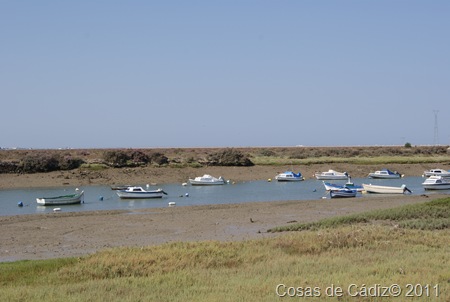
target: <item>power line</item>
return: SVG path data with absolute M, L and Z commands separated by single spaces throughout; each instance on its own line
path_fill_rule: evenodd
M 435 118 L 434 129 L 434 145 L 439 145 L 439 141 L 438 128 L 438 116 L 439 110 L 433 110 Z

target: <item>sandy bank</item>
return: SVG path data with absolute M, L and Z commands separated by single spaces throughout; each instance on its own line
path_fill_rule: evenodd
M 197 206 L 151 209 L 135 211 L 110 211 L 39 214 L 15 216 L 0 216 L 0 243 L 0 261 L 11 261 L 25 259 L 40 259 L 86 255 L 106 248 L 124 246 L 145 246 L 166 243 L 164 242 L 215 240 L 223 241 L 253 239 L 280 235 L 265 232 L 270 228 L 295 222 L 307 222 L 329 217 L 387 208 L 428 201 L 431 197 L 404 195 L 384 197 L 332 200 L 328 199 L 304 201 L 259 202 L 240 204 Z M 440 197 L 433 194 L 433 198 Z

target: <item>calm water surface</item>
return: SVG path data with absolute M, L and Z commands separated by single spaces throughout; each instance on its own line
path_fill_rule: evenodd
M 0 190 L 0 216 L 42 213 L 51 213 L 55 207 L 59 207 L 65 212 L 72 212 L 106 210 L 127 210 L 150 208 L 167 207 L 169 202 L 175 202 L 177 206 L 242 203 L 260 201 L 301 200 L 311 200 L 320 199 L 325 196 L 329 197 L 324 189 L 322 181 L 310 179 L 300 182 L 254 181 L 218 186 L 183 186 L 179 184 L 171 184 L 152 186 L 148 189 L 162 188 L 169 194 L 161 199 L 138 199 L 134 200 L 126 199 L 120 199 L 109 186 L 82 186 L 78 188 L 85 191 L 84 203 L 77 205 L 53 206 L 39 206 L 36 202 L 37 197 L 54 196 L 73 193 L 76 187 L 37 188 L 23 189 Z M 380 180 L 364 178 L 355 178 L 351 180 L 356 184 L 369 183 L 381 185 L 399 186 L 405 183 L 415 196 L 426 193 L 420 184 L 425 180 L 421 177 L 406 177 L 401 179 L 389 180 Z M 373 198 L 380 196 L 375 194 L 358 194 L 357 199 Z M 328 181 L 329 182 L 343 184 L 347 181 Z M 20 200 L 25 206 L 17 207 Z M 449 189 L 437 193 L 450 193 Z M 427 190 L 426 195 L 436 193 Z M 140 184 L 144 189 L 146 184 Z

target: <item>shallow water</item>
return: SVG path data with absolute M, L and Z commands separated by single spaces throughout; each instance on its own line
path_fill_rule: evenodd
M 36 188 L 24 189 L 9 189 L 0 191 L 0 215 L 4 216 L 53 212 L 54 208 L 59 207 L 65 212 L 74 212 L 104 210 L 127 210 L 149 208 L 167 207 L 169 202 L 175 202 L 177 206 L 183 206 L 217 204 L 228 204 L 261 201 L 304 200 L 313 200 L 329 197 L 321 181 L 312 179 L 298 182 L 252 181 L 220 186 L 183 186 L 179 184 L 171 184 L 152 186 L 148 189 L 162 188 L 168 195 L 160 199 L 148 199 L 124 200 L 119 198 L 114 190 L 111 190 L 110 186 L 82 186 L 78 188 L 85 191 L 84 203 L 77 205 L 53 206 L 38 206 L 35 198 L 46 196 L 55 196 L 74 192 L 75 187 Z M 397 186 L 404 184 L 413 191 L 412 195 L 420 195 L 425 193 L 428 195 L 437 193 L 442 194 L 450 193 L 450 190 L 436 191 L 425 191 L 420 184 L 425 180 L 421 177 L 407 177 L 400 179 L 382 180 L 363 178 L 355 178 L 351 180 L 356 184 L 369 183 L 380 185 Z M 358 194 L 357 198 L 372 198 L 380 195 L 372 194 Z M 347 181 L 326 181 L 343 184 Z M 23 203 L 24 207 L 18 207 L 19 202 Z M 139 184 L 145 188 L 146 184 Z

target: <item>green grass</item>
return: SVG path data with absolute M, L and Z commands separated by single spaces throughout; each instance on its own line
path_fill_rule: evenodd
M 441 222 L 449 219 L 450 197 L 425 203 L 325 220 L 298 229 L 303 231 L 280 234 L 274 238 L 237 242 L 180 242 L 140 248 L 117 248 L 102 251 L 86 257 L 37 261 L 20 261 L 12 263 L 0 263 L 0 295 L 3 301 L 276 301 L 280 299 L 276 293 L 277 285 L 283 284 L 289 287 L 313 287 L 322 295 L 318 298 L 284 297 L 289 301 L 444 301 L 450 301 L 450 226 Z M 350 284 L 371 286 L 375 284 L 386 286 L 398 283 L 403 289 L 403 295 L 397 298 L 361 297 L 351 297 L 347 290 Z M 428 297 L 405 298 L 407 284 L 430 284 Z M 343 298 L 327 297 L 325 290 L 331 285 L 343 287 Z M 439 286 L 439 297 L 436 298 L 435 285 Z M 416 227 L 423 223 L 426 227 Z
M 84 169 L 94 171 L 104 170 L 110 168 L 107 165 L 99 163 L 94 163 L 96 164 L 83 164 L 79 167 L 82 169 Z

